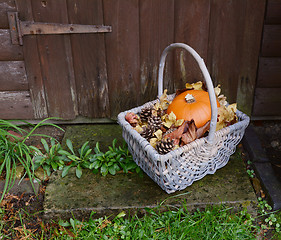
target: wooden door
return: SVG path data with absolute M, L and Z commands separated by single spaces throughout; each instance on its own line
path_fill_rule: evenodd
M 48 117 L 59 117 L 65 120 L 72 120 L 78 117 L 85 117 L 82 121 L 97 118 L 109 118 L 116 119 L 118 113 L 140 105 L 157 97 L 157 83 L 158 67 L 160 56 L 165 47 L 174 42 L 183 42 L 194 48 L 205 61 L 215 85 L 221 84 L 224 93 L 230 102 L 238 102 L 238 108 L 250 115 L 252 108 L 265 6 L 266 0 L 237 0 L 233 1 L 217 0 L 91 0 L 0 0 L 0 42 L 3 46 L 0 50 L 0 70 L 3 74 L 0 78 L 0 118 L 41 119 Z M 23 46 L 12 45 L 10 41 L 6 11 L 18 11 L 19 21 L 30 21 L 46 23 L 95 25 L 112 25 L 112 33 L 104 33 L 36 35 L 27 35 L 23 37 Z M 178 88 L 183 88 L 186 82 L 192 82 L 203 79 L 199 69 L 193 58 L 182 50 L 177 50 L 168 56 L 165 71 L 164 86 L 171 94 Z

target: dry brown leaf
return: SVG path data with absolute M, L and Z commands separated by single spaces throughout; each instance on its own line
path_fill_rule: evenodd
M 218 86 L 214 88 L 215 93 L 217 97 L 220 95 L 221 91 L 220 84 Z
M 170 128 L 173 126 L 178 127 L 182 125 L 184 121 L 184 119 L 179 119 L 177 120 L 176 116 L 172 111 L 170 114 L 166 114 L 162 117 L 163 125 L 167 128 L 169 129 Z
M 218 119 L 217 123 L 216 130 L 217 131 L 236 122 L 237 122 L 236 109 L 237 111 L 237 104 L 235 103 L 233 104 L 226 106 L 228 107 L 221 105 L 218 109 Z
M 179 127 L 180 126 L 184 123 L 184 119 L 180 119 L 176 121 L 174 125 L 175 127 Z
M 204 136 L 205 133 L 209 130 L 210 126 L 210 121 L 208 121 L 205 125 L 198 129 L 197 129 L 196 133 L 197 137 L 197 139 L 203 136 Z
M 191 90 L 189 89 L 199 90 L 203 90 L 203 85 L 202 81 L 198 81 L 198 82 L 190 84 L 191 83 L 186 83 L 186 89 Z
M 105 219 L 99 227 L 101 229 L 105 228 L 105 226 L 106 228 L 108 224 L 111 224 L 111 221 L 107 219 Z
M 167 99 L 167 89 L 165 89 L 163 94 L 161 95 L 159 99 L 160 101 L 159 106 L 161 110 L 165 110 L 169 108 L 168 107 L 170 103 Z
M 135 128 L 134 126 L 134 130 L 135 130 L 139 133 L 143 132 L 144 129 L 138 124 L 137 124 Z
M 181 138 L 183 133 L 184 133 L 186 126 L 186 125 L 188 121 L 185 121 L 181 126 L 172 132 L 165 135 L 164 138 L 165 139 L 167 139 L 174 140 L 174 144 L 177 145 L 179 144 L 180 138 Z
M 226 106 L 227 105 L 227 101 L 225 96 L 223 95 L 221 95 L 217 97 L 218 102 L 219 100 L 220 105 Z
M 194 120 L 192 119 L 191 121 L 186 123 L 185 131 L 182 135 L 181 140 L 183 144 L 184 145 L 185 145 L 195 140 L 196 138 L 197 140 L 197 136 L 196 132 L 197 130 Z
M 160 130 L 157 130 L 154 134 L 159 142 L 160 141 L 161 141 L 163 133 L 162 130 L 158 129 Z
M 253 186 L 256 193 L 257 194 L 261 193 L 262 189 L 261 184 L 258 178 L 255 177 L 251 179 L 252 181 Z
M 155 148 L 158 141 L 157 138 L 151 138 L 149 142 L 150 142 L 150 145 L 154 148 Z

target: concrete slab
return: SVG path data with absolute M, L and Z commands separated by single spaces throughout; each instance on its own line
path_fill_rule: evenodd
M 104 152 L 108 150 L 108 146 L 111 146 L 114 138 L 116 138 L 119 145 L 123 144 L 122 132 L 122 128 L 117 124 L 83 124 L 79 125 L 68 125 L 62 142 L 62 146 L 66 148 L 66 139 L 70 139 L 72 141 L 74 149 L 76 150 L 82 146 L 84 142 L 89 141 L 90 147 L 94 148 L 97 142 L 99 142 L 100 149 Z
M 10 194 L 16 194 L 14 195 L 21 193 L 33 194 L 36 193 L 37 194 L 39 190 L 40 185 L 41 184 L 36 181 L 33 182 L 34 190 L 31 184 L 29 179 L 24 179 L 21 181 L 17 179 L 16 179 L 14 184 L 12 188 L 9 191 Z M 2 193 L 4 189 L 5 184 L 5 180 L 1 180 L 3 181 L 0 181 L 0 192 L 2 195 Z M 34 191 L 35 189 L 35 192 Z
M 208 204 L 215 204 L 226 203 L 236 205 L 256 203 L 256 197 L 249 180 L 244 164 L 238 154 L 232 156 L 230 161 L 224 168 L 220 169 L 213 175 L 208 175 L 201 180 L 196 182 L 191 186 L 183 190 L 170 195 L 166 193 L 145 174 L 143 178 L 135 174 L 118 174 L 114 176 L 108 175 L 105 178 L 98 174 L 94 174 L 90 171 L 83 171 L 82 179 L 77 179 L 73 170 L 64 178 L 61 178 L 61 173 L 57 172 L 51 176 L 50 181 L 46 189 L 44 205 L 45 219 L 55 219 L 60 218 L 67 219 L 73 215 L 78 218 L 87 218 L 92 211 L 96 212 L 96 217 L 114 215 L 123 210 L 133 213 L 137 210 L 141 212 L 146 208 L 151 208 L 156 207 L 160 204 L 164 207 L 168 206 L 173 207 L 178 207 L 185 201 L 191 210 L 198 207 L 203 207 Z

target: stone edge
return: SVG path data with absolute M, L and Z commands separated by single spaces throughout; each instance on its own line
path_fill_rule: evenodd
M 248 153 L 253 165 L 255 172 L 257 176 L 261 182 L 263 188 L 267 194 L 269 202 L 273 209 L 273 210 L 277 210 L 281 209 L 281 184 L 275 175 L 273 169 L 264 149 L 263 149 L 260 141 L 252 126 L 251 125 L 246 129 L 244 137 L 242 141 L 243 146 Z

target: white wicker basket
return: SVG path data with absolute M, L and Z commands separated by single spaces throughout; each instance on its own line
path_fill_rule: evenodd
M 207 174 L 214 174 L 216 170 L 226 165 L 229 159 L 230 155 L 234 153 L 237 145 L 243 137 L 245 130 L 248 125 L 250 120 L 248 116 L 238 110 L 237 111 L 238 122 L 216 132 L 217 112 L 217 108 L 216 99 L 212 82 L 210 76 L 202 58 L 197 54 L 195 50 L 185 44 L 179 43 L 174 43 L 169 46 L 163 51 L 160 62 L 158 80 L 158 98 L 163 92 L 163 74 L 166 56 L 170 50 L 179 47 L 184 49 L 191 53 L 199 65 L 204 77 L 210 98 L 212 113 L 209 135 L 203 138 L 198 139 L 184 146 L 170 152 L 164 155 L 160 155 L 150 144 L 145 138 L 141 137 L 139 133 L 125 120 L 126 112 L 140 113 L 142 108 L 153 105 L 158 99 L 147 103 L 143 105 L 118 114 L 118 122 L 123 130 L 123 137 L 127 143 L 134 160 L 142 169 L 149 176 L 164 190 L 168 193 L 172 193 L 190 186 L 193 182 L 202 178 Z M 168 100 L 173 100 L 174 94 L 168 96 Z

